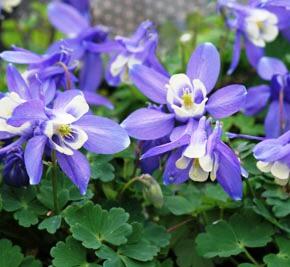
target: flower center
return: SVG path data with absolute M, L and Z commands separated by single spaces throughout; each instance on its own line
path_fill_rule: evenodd
M 62 125 L 58 128 L 58 130 L 59 134 L 63 137 L 67 137 L 71 136 L 72 132 L 72 130 L 70 126 L 68 125 L 64 125 L 66 124 Z
M 183 107 L 184 105 L 185 109 L 189 109 L 188 110 L 192 108 L 193 106 L 193 101 L 191 93 L 190 95 L 189 92 L 184 92 L 184 94 L 182 95 Z

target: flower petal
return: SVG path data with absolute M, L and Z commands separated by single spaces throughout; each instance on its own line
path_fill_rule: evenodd
M 114 107 L 111 101 L 105 97 L 99 94 L 89 91 L 83 91 L 84 96 L 86 100 L 89 105 L 98 106 L 104 106 L 110 109 L 114 109 Z
M 4 60 L 11 63 L 22 64 L 35 64 L 40 63 L 43 59 L 42 57 L 29 51 L 5 51 L 0 54 L 0 57 Z
M 258 47 L 253 44 L 248 40 L 245 40 L 245 43 L 246 55 L 249 62 L 255 69 L 259 61 L 264 55 L 264 48 L 262 47 Z
M 35 185 L 39 183 L 41 179 L 43 170 L 42 156 L 44 151 L 45 146 L 47 142 L 47 137 L 43 135 L 39 135 L 32 138 L 28 141 L 25 150 L 24 155 L 24 159 L 27 172 L 28 175 L 30 180 L 30 184 Z
M 142 108 L 129 115 L 130 116 L 122 122 L 121 126 L 126 129 L 129 135 L 137 139 L 142 140 L 151 140 L 160 138 L 170 133 L 174 126 L 174 114 L 168 114 L 154 109 Z
M 79 189 L 81 194 L 84 195 L 86 192 L 90 177 L 90 168 L 89 163 L 86 157 L 80 152 L 76 150 L 72 156 L 65 155 L 61 153 L 57 152 L 56 153 L 57 160 L 59 165 L 62 170 L 68 177 Z
M 243 188 L 241 174 L 241 167 L 238 159 L 234 152 L 226 145 L 222 141 L 217 144 L 218 155 L 219 159 L 219 163 L 217 173 L 217 180 L 221 186 L 222 186 L 226 193 L 228 193 L 231 198 L 235 200 L 241 200 L 243 192 L 242 193 Z
M 209 113 L 216 119 L 219 119 L 227 117 L 239 111 L 244 107 L 246 99 L 247 92 L 245 87 L 242 85 L 229 85 L 218 90 L 212 95 L 210 97 L 207 103 L 206 108 Z
M 80 85 L 80 89 L 84 91 L 90 91 L 95 92 L 97 89 L 101 81 L 103 72 L 102 67 L 102 61 L 100 55 L 98 54 L 91 53 L 87 52 L 84 56 L 83 61 L 83 66 L 80 72 L 80 76 L 79 81 Z
M 214 45 L 210 43 L 205 43 L 198 46 L 191 56 L 187 68 L 187 75 L 192 79 L 198 79 L 202 81 L 206 88 L 208 93 L 213 89 L 217 81 L 220 71 L 221 62 L 220 61 L 220 57 L 219 53 Z
M 117 153 L 123 150 L 129 146 L 130 142 L 129 138 L 126 132 L 120 125 L 113 121 L 109 119 L 91 115 L 85 115 L 78 121 L 74 124 L 79 126 L 87 133 L 88 137 L 88 141 L 83 145 L 86 149 L 94 153 L 103 154 L 112 154 Z
M 30 96 L 29 95 L 29 90 L 27 85 L 23 78 L 16 68 L 11 64 L 9 64 L 6 71 L 7 86 L 8 86 L 10 92 L 14 92 L 18 94 L 22 99 L 24 99 L 28 100 Z
M 241 51 L 241 36 L 242 36 L 240 31 L 237 31 L 236 34 L 234 43 L 233 48 L 232 61 L 229 69 L 227 73 L 229 75 L 230 75 L 234 72 L 238 65 L 240 59 Z
M 288 72 L 287 68 L 283 62 L 278 59 L 269 57 L 264 57 L 262 58 L 261 58 L 257 66 L 257 71 L 261 78 L 262 78 L 265 80 L 271 80 L 274 75 L 278 74 L 283 75 L 287 73 Z
M 62 3 L 57 3 L 55 2 L 48 5 L 48 17 L 50 21 L 53 25 L 55 27 L 60 31 L 66 34 L 71 37 L 73 37 L 79 34 L 85 29 L 89 27 L 88 21 L 74 8 L 69 5 Z
M 261 86 L 257 86 L 249 88 L 248 91 L 246 98 L 245 108 L 244 109 L 244 113 L 249 116 L 256 114 L 262 110 L 266 106 L 271 94 L 270 87 L 267 85 L 259 85 Z
M 166 97 L 167 93 L 167 89 L 166 86 L 169 82 L 169 78 L 159 73 L 153 69 L 147 67 L 143 65 L 134 65 L 130 71 L 130 76 L 133 82 L 142 93 L 151 100 L 157 103 L 162 104 L 166 104 L 167 102 Z
M 280 110 L 279 103 L 278 101 L 274 101 L 270 104 L 269 109 L 267 115 L 265 119 L 265 124 L 264 124 L 266 136 L 268 138 L 274 138 L 279 137 L 281 133 L 280 126 L 281 126 L 280 121 Z
M 167 161 L 166 164 L 163 176 L 163 181 L 165 185 L 174 184 L 179 184 L 184 182 L 188 180 L 189 178 L 189 171 L 190 165 L 185 169 L 178 169 L 176 166 L 176 162 L 182 155 L 182 149 L 178 149 L 178 150 L 172 152 Z

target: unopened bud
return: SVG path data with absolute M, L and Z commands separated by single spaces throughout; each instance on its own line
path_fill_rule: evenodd
M 159 184 L 152 176 L 148 174 L 143 174 L 145 175 L 140 176 L 140 182 L 142 182 L 144 186 L 143 189 L 143 193 L 146 200 L 150 202 L 153 206 L 157 208 L 161 208 L 163 206 L 164 202 L 163 194 L 161 188 Z

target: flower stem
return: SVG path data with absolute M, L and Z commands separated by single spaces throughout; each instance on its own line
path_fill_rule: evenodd
M 254 258 L 246 248 L 244 247 L 243 249 L 246 256 L 251 262 L 257 266 L 261 266 Z
M 51 178 L 52 184 L 53 197 L 54 205 L 54 211 L 57 216 L 60 213 L 58 200 L 57 183 L 57 167 L 55 151 L 53 151 L 52 154 L 52 174 Z
M 126 190 L 126 189 L 130 187 L 131 185 L 132 184 L 137 181 L 140 180 L 140 177 L 136 176 L 138 177 L 135 177 L 130 180 L 124 185 L 119 194 L 119 197 L 121 197 Z

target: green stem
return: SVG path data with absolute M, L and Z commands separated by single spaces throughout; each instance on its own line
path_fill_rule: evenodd
M 249 180 L 247 179 L 245 179 L 248 189 L 253 199 L 256 198 L 255 193 L 251 185 Z
M 141 179 L 139 178 L 141 177 L 136 176 L 138 177 L 135 177 L 130 180 L 124 185 L 119 194 L 119 196 L 120 198 L 127 189 L 128 188 L 135 182 Z
M 251 262 L 257 266 L 261 266 L 250 253 L 245 247 L 243 249 L 246 256 Z
M 53 151 L 52 154 L 52 174 L 51 178 L 52 184 L 53 197 L 54 205 L 54 211 L 57 216 L 60 212 L 58 200 L 57 183 L 57 167 L 55 151 Z

